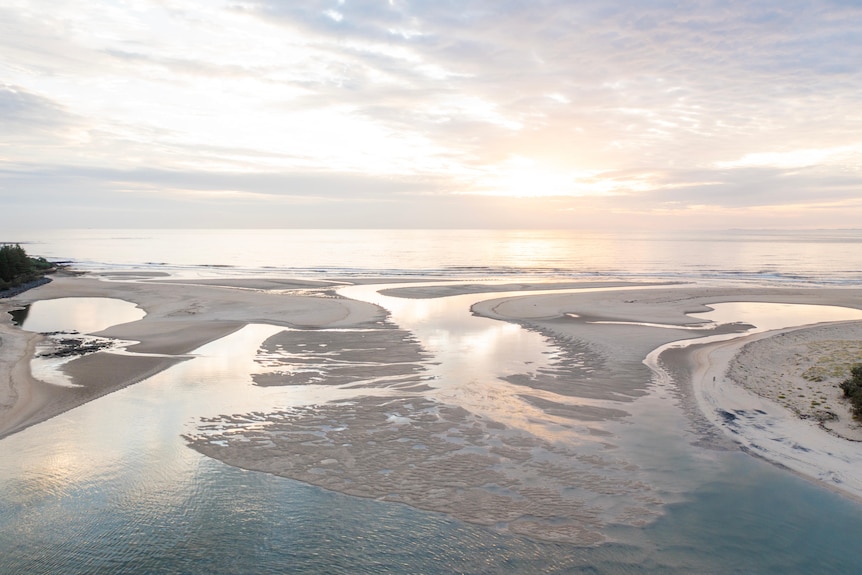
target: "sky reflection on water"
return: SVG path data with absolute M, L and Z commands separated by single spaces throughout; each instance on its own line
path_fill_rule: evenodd
M 98 332 L 115 325 L 139 320 L 145 316 L 145 312 L 134 304 L 120 299 L 91 297 L 72 297 L 49 300 L 40 300 L 28 305 L 25 313 L 18 316 L 25 318 L 19 322 L 22 329 L 33 332 L 74 331 L 85 334 Z
M 254 361 L 259 344 L 280 327 L 253 325 L 195 351 L 195 357 L 141 383 L 105 397 L 0 441 L 0 550 L 0 572 L 107 573 L 140 572 L 239 573 L 253 566 L 260 573 L 296 572 L 399 573 L 407 566 L 419 572 L 608 573 L 719 573 L 737 569 L 763 573 L 843 573 L 862 563 L 862 556 L 846 535 L 862 530 L 860 506 L 741 453 L 706 452 L 701 459 L 689 457 L 696 451 L 673 426 L 685 421 L 672 404 L 652 398 L 657 420 L 638 420 L 647 430 L 630 429 L 629 438 L 640 438 L 640 445 L 624 441 L 624 449 L 636 448 L 645 472 L 666 476 L 676 501 L 656 523 L 643 529 L 617 528 L 613 534 L 626 543 L 590 549 L 541 544 L 467 525 L 436 514 L 333 494 L 283 479 L 230 468 L 187 449 L 179 435 L 195 427 L 201 417 L 310 404 L 357 393 L 318 386 L 281 388 L 252 386 L 250 374 L 266 369 Z M 438 356 L 441 381 L 472 368 L 488 389 L 499 388 L 498 374 L 547 361 L 547 349 L 540 338 L 525 344 L 522 330 L 470 315 L 468 302 L 489 297 L 472 296 L 425 301 L 423 312 L 393 310 Z M 822 306 L 789 306 L 782 304 L 720 304 L 709 318 L 776 326 L 775 322 L 808 322 L 811 313 L 833 313 Z M 471 394 L 476 407 L 500 414 L 511 408 L 495 395 Z M 848 319 L 847 310 L 839 309 L 834 319 Z M 445 353 L 456 349 L 460 358 Z

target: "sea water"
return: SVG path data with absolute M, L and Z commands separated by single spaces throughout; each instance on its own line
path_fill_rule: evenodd
M 741 452 L 712 452 L 702 461 L 692 461 L 673 429 L 654 428 L 638 447 L 661 468 L 673 467 L 695 483 L 658 520 L 642 528 L 616 528 L 607 534 L 612 543 L 593 548 L 535 542 L 400 505 L 344 496 L 282 478 L 233 468 L 189 450 L 180 436 L 202 414 L 245 412 L 248 395 L 236 388 L 247 380 L 256 346 L 272 327 L 253 325 L 199 351 L 201 357 L 0 441 L 0 573 L 787 573 L 845 573 L 858 571 L 862 557 L 856 538 L 862 527 L 862 506 Z M 788 285 L 853 285 L 862 269 L 858 234 L 813 233 L 808 243 L 796 235 L 665 238 L 581 237 L 574 233 L 445 231 L 417 232 L 262 231 L 104 232 L 72 231 L 29 236 L 28 252 L 100 270 L 143 269 L 190 275 L 280 274 L 314 276 L 390 273 L 477 279 L 508 279 L 528 277 L 672 277 Z
M 249 272 L 296 276 L 390 274 L 453 277 L 638 277 L 715 278 L 793 283 L 849 284 L 862 282 L 862 230 L 750 231 L 651 233 L 606 233 L 565 230 L 49 230 L 3 233 L 0 242 L 18 242 L 31 254 L 55 260 L 69 260 L 86 269 L 141 268 L 199 273 L 214 272 L 233 274 Z

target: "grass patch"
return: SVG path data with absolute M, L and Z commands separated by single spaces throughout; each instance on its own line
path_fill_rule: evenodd
M 847 366 L 862 361 L 862 341 L 854 340 L 825 340 L 811 343 L 807 346 L 811 356 L 816 358 L 815 363 L 802 373 L 802 377 L 808 381 L 817 382 L 845 377 L 847 373 Z

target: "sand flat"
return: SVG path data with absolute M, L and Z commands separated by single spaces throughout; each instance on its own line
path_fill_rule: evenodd
M 95 277 L 68 277 L 1 303 L 3 310 L 38 299 L 78 296 L 112 297 L 134 302 L 148 313 L 142 320 L 110 327 L 97 335 L 137 342 L 128 352 L 160 354 L 161 358 L 98 353 L 68 363 L 66 371 L 90 392 L 38 382 L 29 372 L 29 359 L 40 336 L 12 328 L 6 316 L 0 324 L 0 394 L 0 435 L 10 433 L 98 396 L 131 384 L 184 358 L 184 354 L 253 322 L 290 328 L 263 341 L 257 362 L 266 369 L 254 376 L 254 384 L 268 386 L 331 385 L 346 399 L 289 410 L 272 407 L 256 413 L 226 415 L 205 420 L 187 438 L 192 448 L 236 466 L 281 475 L 333 490 L 448 513 L 462 520 L 540 539 L 590 545 L 602 542 L 608 525 L 645 525 L 660 515 L 668 497 L 619 445 L 620 431 L 633 424 L 638 400 L 659 390 L 655 369 L 667 377 L 668 403 L 698 410 L 706 426 L 723 431 L 746 450 L 781 433 L 783 448 L 757 454 L 852 495 L 860 488 L 846 474 L 861 462 L 859 445 L 799 418 L 803 411 L 776 403 L 768 386 L 757 384 L 775 376 L 760 368 L 783 358 L 773 352 L 785 344 L 773 334 L 740 337 L 750 326 L 739 323 L 717 326 L 691 316 L 717 303 L 742 301 L 836 305 L 862 309 L 862 290 L 666 285 L 576 284 L 592 291 L 497 297 L 474 304 L 472 313 L 539 333 L 556 352 L 538 366 L 527 366 L 499 378 L 496 384 L 504 394 L 483 386 L 481 401 L 517 416 L 501 421 L 458 405 L 458 395 L 440 396 L 437 381 L 425 377 L 435 361 L 410 334 L 387 322 L 388 313 L 375 305 L 332 296 L 331 285 L 307 286 L 279 280 L 228 282 L 105 281 Z M 857 323 L 846 328 L 784 330 L 807 355 L 835 356 L 835 340 L 847 347 L 859 335 Z M 740 442 L 728 424 L 728 400 L 738 412 L 755 413 L 769 402 L 770 434 L 754 435 Z M 399 288 L 398 296 L 429 297 L 495 291 L 495 286 L 453 284 L 439 288 Z M 737 338 L 732 341 L 668 350 L 654 367 L 644 360 L 663 345 L 710 336 Z M 852 461 L 846 471 L 835 466 L 819 446 L 837 442 Z M 805 373 L 822 360 L 819 356 L 799 367 Z M 793 447 L 804 442 L 818 444 L 807 451 Z M 713 377 L 723 385 L 717 390 L 709 387 Z M 709 434 L 693 424 L 695 437 Z
M 77 393 L 34 379 L 30 373 L 29 360 L 41 336 L 12 327 L 9 314 L 0 313 L 0 347 L 4 351 L 0 368 L 0 437 L 72 408 L 95 397 L 138 381 L 181 360 L 184 354 L 235 331 L 250 323 L 263 323 L 308 329 L 375 325 L 387 316 L 383 310 L 370 304 L 338 298 L 277 294 L 219 286 L 139 281 L 108 281 L 96 276 L 59 275 L 51 283 L 0 302 L 0 312 L 7 311 L 35 301 L 68 297 L 96 297 L 117 298 L 137 304 L 148 314 L 140 320 L 110 327 L 94 335 L 135 342 L 127 348 L 131 352 L 173 355 L 177 359 L 156 361 L 122 357 L 76 360 L 68 368 L 78 382 L 98 380 L 99 394 Z M 103 381 L 110 370 L 114 371 L 109 384 Z
M 821 346 L 824 327 L 831 337 L 840 332 L 850 337 L 860 329 L 859 321 L 838 327 L 826 325 L 756 334 L 740 339 L 697 346 L 692 349 L 693 389 L 700 410 L 713 425 L 720 429 L 745 451 L 786 468 L 847 496 L 862 501 L 862 443 L 855 439 L 860 427 L 855 420 L 847 419 L 850 410 L 837 409 L 839 420 L 832 422 L 832 430 L 818 418 L 806 416 L 812 394 L 819 398 L 824 391 L 819 385 L 809 386 L 805 379 L 793 374 L 798 366 L 790 365 L 783 369 L 773 362 L 785 355 L 783 337 L 788 335 L 798 342 L 805 342 L 810 349 L 819 349 L 823 359 L 830 354 L 831 346 Z M 774 376 L 776 370 L 781 370 L 779 388 L 793 387 L 802 396 L 789 404 L 779 397 L 772 385 L 764 385 L 763 378 Z M 746 364 L 736 359 L 747 346 Z M 833 397 L 832 402 L 837 404 L 842 399 Z

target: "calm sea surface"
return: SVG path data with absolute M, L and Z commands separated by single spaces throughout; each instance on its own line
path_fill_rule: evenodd
M 743 453 L 704 451 L 679 436 L 685 419 L 657 398 L 648 399 L 640 429 L 623 448 L 641 454 L 640 468 L 668 474 L 665 515 L 643 528 L 615 527 L 606 534 L 612 542 L 596 548 L 540 543 L 399 505 L 344 496 L 279 477 L 232 468 L 189 449 L 181 438 L 202 416 L 245 412 L 268 402 L 288 402 L 283 388 L 248 388 L 256 348 L 275 328 L 253 325 L 197 351 L 200 357 L 0 441 L 0 573 L 315 573 L 672 573 L 853 573 L 862 570 L 862 506 Z M 193 276 L 268 274 L 312 277 L 384 274 L 482 279 L 610 277 L 628 278 L 659 277 L 781 285 L 857 285 L 862 277 L 862 232 L 751 233 L 735 232 L 682 236 L 581 234 L 574 232 L 434 231 L 209 231 L 126 231 L 76 230 L 0 236 L 0 241 L 20 242 L 30 254 L 71 261 L 83 269 L 146 269 Z
M 58 230 L 41 232 L 0 232 L 0 241 L 20 242 L 28 252 L 52 259 L 71 260 L 86 268 L 145 266 L 154 268 L 207 270 L 214 267 L 233 272 L 253 271 L 297 275 L 388 273 L 398 275 L 429 274 L 460 277 L 536 276 L 662 276 L 844 284 L 862 281 L 862 230 L 785 232 L 639 233 L 614 234 L 570 231 L 452 230 Z

